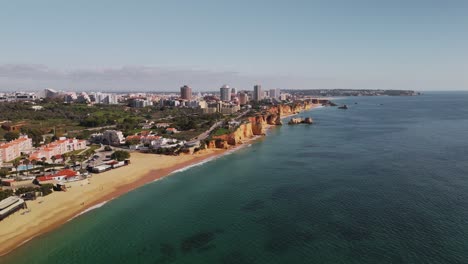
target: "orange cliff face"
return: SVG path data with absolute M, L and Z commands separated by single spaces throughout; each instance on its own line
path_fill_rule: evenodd
M 257 135 L 265 135 L 268 125 L 282 125 L 281 118 L 286 115 L 296 114 L 302 111 L 310 109 L 313 105 L 311 102 L 305 101 L 292 104 L 293 105 L 279 105 L 270 107 L 266 112 L 257 115 L 253 117 L 249 117 L 246 123 L 241 124 L 236 130 L 228 134 L 213 137 L 213 140 L 207 143 L 207 148 L 227 148 L 229 145 L 233 146 L 241 144 L 247 140 L 252 138 Z

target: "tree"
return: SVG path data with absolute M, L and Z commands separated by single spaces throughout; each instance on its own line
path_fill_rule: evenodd
M 11 141 L 19 138 L 19 132 L 10 131 L 10 132 L 5 133 L 4 138 L 7 141 Z
M 32 159 L 31 161 L 31 165 L 32 164 L 34 169 L 35 169 L 37 162 L 37 160 L 36 159 Z
M 23 159 L 23 164 L 26 165 L 26 175 L 28 175 L 30 160 L 29 159 L 25 159 L 24 161 Z
M 13 195 L 13 191 L 9 189 L 5 190 L 0 190 L 0 201 L 9 197 Z
M 26 133 L 32 140 L 35 147 L 39 146 L 41 141 L 43 140 L 42 135 L 42 131 L 38 130 L 40 129 L 32 128 L 26 128 L 24 127 L 20 129 L 23 131 L 21 132 Z
M 119 161 L 123 161 L 130 158 L 130 153 L 126 151 L 120 150 L 116 150 L 111 156 L 112 159 Z
M 16 171 L 16 175 L 18 178 L 18 168 L 20 164 L 19 160 L 17 159 L 16 158 L 13 162 L 13 166 L 15 167 Z
M 42 163 L 42 170 L 44 173 L 45 169 L 45 166 L 47 159 L 46 157 L 42 157 L 41 159 Z
M 61 155 L 64 165 L 65 164 L 69 155 L 66 153 L 65 153 Z
M 56 157 L 54 156 L 52 156 L 51 159 L 53 163 L 53 169 L 55 172 L 55 167 L 56 163 L 55 165 Z
M 52 193 L 53 185 L 54 184 L 42 184 L 40 187 L 40 191 L 42 192 L 42 196 L 45 196 Z
M 82 169 L 83 163 L 85 159 L 86 159 L 84 155 L 79 155 L 78 158 L 78 160 L 80 164 L 80 171 Z
M 77 157 L 75 154 L 72 154 L 70 158 L 71 162 L 72 162 L 73 170 L 75 170 L 75 168 Z
M 0 169 L 0 177 L 6 177 L 8 175 L 9 171 L 6 169 L 2 169 L 4 168 Z

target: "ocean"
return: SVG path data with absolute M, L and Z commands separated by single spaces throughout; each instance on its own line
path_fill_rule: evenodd
M 352 97 L 335 100 L 340 104 L 348 104 L 349 110 L 325 107 L 301 113 L 300 116 L 314 118 L 315 124 L 275 127 L 268 131 L 268 135 L 237 151 L 201 165 L 175 173 L 169 177 L 146 185 L 75 218 L 56 230 L 34 239 L 5 257 L 0 258 L 0 263 L 77 263 L 226 263 L 290 263 L 468 263 L 468 93 L 458 92 L 434 93 L 411 97 Z

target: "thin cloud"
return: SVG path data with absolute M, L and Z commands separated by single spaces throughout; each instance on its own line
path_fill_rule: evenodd
M 89 91 L 178 91 L 179 87 L 185 84 L 192 86 L 194 91 L 214 91 L 224 84 L 228 84 L 232 87 L 251 90 L 254 84 L 260 84 L 266 89 L 276 88 L 289 89 L 334 89 L 338 88 L 351 89 L 404 89 L 425 90 L 436 89 L 443 90 L 447 88 L 439 86 L 445 83 L 454 89 L 467 89 L 467 83 L 451 80 L 419 80 L 415 79 L 399 80 L 364 80 L 333 77 L 302 76 L 288 75 L 254 75 L 231 71 L 221 71 L 199 70 L 180 68 L 167 68 L 148 66 L 129 66 L 102 68 L 94 68 L 63 70 L 56 69 L 40 64 L 2 64 L 0 68 L 0 91 L 35 91 L 50 87 L 58 90 Z

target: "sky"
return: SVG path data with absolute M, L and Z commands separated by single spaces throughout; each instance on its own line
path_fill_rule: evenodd
M 0 0 L 0 91 L 52 89 L 61 90 L 144 91 L 176 91 L 184 84 L 190 85 L 194 91 L 216 90 L 224 84 L 241 89 L 253 89 L 253 84 L 261 84 L 264 88 L 301 89 L 402 89 L 425 90 L 468 90 L 468 0 L 284 0 L 169 0 L 165 1 L 153 0 L 86 0 L 74 1 L 52 0 Z

